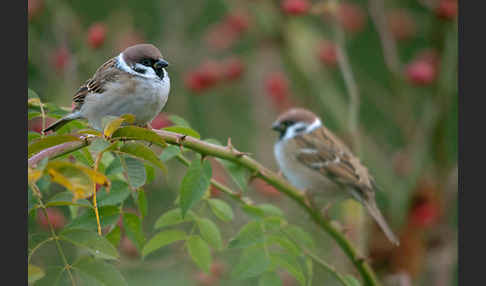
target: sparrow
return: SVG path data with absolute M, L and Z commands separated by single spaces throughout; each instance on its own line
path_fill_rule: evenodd
M 320 118 L 310 111 L 300 108 L 292 108 L 279 116 L 271 127 L 280 134 L 274 146 L 274 154 L 277 162 L 283 174 L 295 187 L 305 190 L 311 206 L 315 207 L 312 197 L 317 194 L 324 196 L 330 203 L 350 197 L 355 199 L 363 205 L 381 228 L 389 240 L 395 245 L 399 245 L 399 240 L 388 225 L 377 206 L 375 199 L 376 184 L 373 178 L 369 173 L 367 169 L 343 142 L 327 128 L 323 124 Z
M 167 102 L 170 88 L 170 80 L 166 68 L 169 64 L 162 56 L 158 48 L 151 44 L 137 44 L 127 48 L 118 55 L 108 60 L 97 69 L 93 76 L 82 85 L 73 96 L 73 108 L 71 112 L 42 131 L 56 130 L 72 120 L 83 118 L 88 120 L 89 125 L 96 130 L 102 131 L 102 119 L 106 116 L 120 116 L 124 114 L 131 114 L 135 116 L 133 124 L 142 126 L 153 120 L 160 112 Z

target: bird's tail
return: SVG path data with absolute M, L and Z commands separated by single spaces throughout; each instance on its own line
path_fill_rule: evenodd
M 363 199 L 362 202 L 370 214 L 374 219 L 380 227 L 386 236 L 391 242 L 397 246 L 399 245 L 399 240 L 395 234 L 393 232 L 387 223 L 385 219 L 378 208 L 374 199 L 370 199 L 370 200 Z
M 44 134 L 45 133 L 52 130 L 55 131 L 57 130 L 69 122 L 75 119 L 78 119 L 79 117 L 79 113 L 71 113 L 60 119 L 55 122 L 43 130 Z

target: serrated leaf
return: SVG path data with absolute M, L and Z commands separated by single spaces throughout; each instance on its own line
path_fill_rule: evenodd
M 104 131 L 104 136 L 110 138 L 115 131 L 120 127 L 123 122 L 132 123 L 135 121 L 135 116 L 131 114 L 125 114 L 108 122 L 105 126 Z
M 234 216 L 233 211 L 230 205 L 229 205 L 225 202 L 219 199 L 209 199 L 208 202 L 211 209 L 214 215 L 223 221 L 227 222 L 232 220 Z
M 129 184 L 135 189 L 137 189 L 145 184 L 146 180 L 146 170 L 143 162 L 137 159 L 133 158 L 129 156 L 122 156 L 120 157 L 122 164 L 123 168 L 127 175 Z
M 91 208 L 92 206 L 88 201 L 84 199 L 80 199 L 73 202 L 74 196 L 71 192 L 60 192 L 50 198 L 49 199 L 46 203 L 46 207 L 60 206 L 71 205 L 76 205 L 82 207 L 86 207 Z
M 142 255 L 145 257 L 146 256 L 150 253 L 161 248 L 174 242 L 186 239 L 186 233 L 180 230 L 166 230 L 168 231 L 163 231 L 158 233 L 151 238 L 145 245 L 142 251 Z
M 165 148 L 164 149 L 159 157 L 163 162 L 166 162 L 175 157 L 179 154 L 181 153 L 181 151 L 179 147 L 174 145 L 172 145 Z
M 38 280 L 45 276 L 45 274 L 43 270 L 39 267 L 31 264 L 28 264 L 28 282 L 29 284 L 33 283 Z
M 360 286 L 361 284 L 356 278 L 350 275 L 343 275 L 343 279 L 346 283 L 346 286 Z
M 278 235 L 269 235 L 266 237 L 266 241 L 268 245 L 276 244 L 293 256 L 297 257 L 300 256 L 301 252 L 298 246 L 292 241 L 284 236 Z
M 123 144 L 119 149 L 119 151 L 136 157 L 142 159 L 143 159 L 153 164 L 158 167 L 163 171 L 166 173 L 167 172 L 167 168 L 165 166 L 162 162 L 154 152 L 153 150 L 142 144 L 134 142 L 130 142 Z
M 208 274 L 210 267 L 212 260 L 210 249 L 208 245 L 199 235 L 194 235 L 189 237 L 186 241 L 186 245 L 189 253 L 192 259 L 198 266 L 200 268 Z
M 127 283 L 117 268 L 111 264 L 105 262 L 101 260 L 90 258 L 92 257 L 83 257 L 72 265 L 74 269 L 83 273 L 91 277 L 95 280 L 102 285 L 107 286 L 119 286 L 128 285 Z
M 169 115 L 168 117 L 171 122 L 175 125 L 179 126 L 190 127 L 190 125 L 186 120 L 179 116 L 175 115 Z
M 67 142 L 82 141 L 81 139 L 75 136 L 71 135 L 62 135 L 54 134 L 52 135 L 46 136 L 33 141 L 28 145 L 28 158 L 29 158 L 33 155 L 38 153 L 41 151 L 54 146 L 62 144 Z
M 82 229 L 66 229 L 60 233 L 59 238 L 75 245 L 86 249 L 95 256 L 100 258 L 107 259 L 118 259 L 119 255 L 117 251 L 113 246 L 106 238 L 99 235 L 95 232 Z
M 93 230 L 97 229 L 97 222 L 94 210 L 90 209 L 85 212 L 74 219 L 65 227 L 68 228 L 75 228 L 82 229 Z M 119 218 L 120 212 L 119 207 L 115 206 L 105 206 L 103 207 L 99 207 L 98 209 L 101 227 L 105 227 L 113 224 L 117 222 Z
M 121 230 L 119 226 L 117 225 L 106 235 L 106 239 L 116 248 L 118 248 L 119 245 L 121 240 Z
M 238 262 L 231 272 L 231 277 L 235 279 L 245 279 L 254 277 L 258 276 L 267 271 L 271 263 L 270 259 L 267 256 L 266 252 L 261 245 L 257 245 L 252 247 L 244 249 L 240 258 Z
M 142 226 L 140 219 L 138 216 L 132 213 L 123 213 L 123 224 L 125 228 L 127 236 L 134 242 L 137 249 L 141 251 L 145 242 L 145 238 L 143 233 Z
M 171 126 L 161 129 L 163 130 L 176 133 L 193 137 L 197 139 L 200 139 L 200 134 L 196 131 L 188 127 L 182 126 Z
M 279 276 L 276 272 L 272 271 L 273 272 L 267 272 L 263 273 L 259 279 L 258 286 L 282 286 L 282 282 Z
M 138 208 L 141 214 L 142 218 L 143 218 L 147 215 L 148 211 L 148 204 L 146 194 L 144 190 L 140 189 L 139 188 L 137 198 L 137 202 Z
M 247 169 L 240 165 L 226 160 L 221 159 L 217 159 L 225 168 L 228 172 L 230 175 L 232 179 L 243 192 L 247 192 L 247 186 L 249 178 L 249 173 Z
M 272 253 L 271 255 L 270 253 L 270 258 L 273 264 L 281 267 L 291 274 L 300 284 L 301 286 L 305 286 L 306 279 L 301 265 L 297 259 L 295 257 L 288 254 L 280 253 Z
M 111 205 L 117 205 L 126 200 L 131 192 L 128 184 L 123 181 L 119 180 L 113 180 L 111 183 L 111 189 L 109 193 L 104 190 L 104 188 L 97 192 L 97 203 L 99 207 Z
M 264 239 L 264 234 L 261 225 L 259 221 L 252 221 L 247 224 L 241 228 L 237 235 L 229 241 L 228 248 L 241 248 L 250 246 L 263 241 Z
M 174 225 L 179 224 L 185 222 L 192 221 L 195 217 L 194 213 L 193 212 L 189 210 L 184 218 L 183 216 L 182 218 L 182 212 L 180 208 L 176 208 L 165 213 L 158 218 L 155 223 L 154 226 L 155 229 Z
M 118 129 L 112 134 L 111 138 L 116 138 L 126 140 L 142 140 L 153 144 L 162 147 L 166 147 L 167 145 L 165 141 L 155 132 L 146 128 L 143 128 L 135 126 L 126 126 Z
M 207 242 L 214 248 L 218 250 L 222 250 L 223 246 L 223 244 L 220 231 L 218 227 L 215 223 L 210 220 L 206 218 L 201 218 L 196 220 L 197 222 L 198 227 L 200 231 L 202 238 Z
M 200 159 L 196 158 L 198 159 L 193 160 L 188 168 L 186 173 L 181 183 L 180 190 L 180 207 L 182 211 L 182 216 L 184 216 L 188 210 L 202 198 L 208 189 L 210 184 L 211 174 L 211 167 L 210 163 L 207 159 L 202 163 Z

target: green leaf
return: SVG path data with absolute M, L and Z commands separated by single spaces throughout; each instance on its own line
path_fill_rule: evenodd
M 169 115 L 168 117 L 171 122 L 175 125 L 179 126 L 190 127 L 190 125 L 186 120 L 179 116 L 175 115 Z
M 147 214 L 148 212 L 148 204 L 146 196 L 145 191 L 141 189 L 138 190 L 137 201 L 138 209 L 139 209 L 142 216 L 143 219 Z
M 260 219 L 264 217 L 265 216 L 265 212 L 261 209 L 256 206 L 252 205 L 244 205 L 242 208 L 242 210 L 252 218 L 255 219 Z
M 106 239 L 116 248 L 118 248 L 119 245 L 121 240 L 121 230 L 119 226 L 117 225 L 106 235 Z
M 184 217 L 187 211 L 202 198 L 208 189 L 210 184 L 211 174 L 211 167 L 210 162 L 206 159 L 203 164 L 200 159 L 196 158 L 196 159 L 192 161 L 181 183 L 180 190 L 180 205 L 182 212 L 182 216 Z
M 28 120 L 30 120 L 37 117 L 41 117 L 42 113 L 37 111 L 29 111 L 28 114 Z
M 211 209 L 214 215 L 223 221 L 227 222 L 232 220 L 234 216 L 231 206 L 230 206 L 225 202 L 219 199 L 209 199 L 208 202 Z
M 67 241 L 77 246 L 82 247 L 86 249 L 92 254 L 97 257 L 104 259 L 118 259 L 119 255 L 117 251 L 114 247 L 106 238 L 99 235 L 95 232 L 82 229 L 66 229 L 61 232 L 59 236 L 61 240 Z
M 111 186 L 110 192 L 106 192 L 104 188 L 97 192 L 97 203 L 99 207 L 113 205 L 117 205 L 126 200 L 131 192 L 128 184 L 123 181 L 119 180 L 113 180 Z
M 218 250 L 222 250 L 223 246 L 223 244 L 220 231 L 218 227 L 215 223 L 210 220 L 206 218 L 198 218 L 196 221 L 202 237 L 214 248 Z
M 123 168 L 128 178 L 128 181 L 132 188 L 137 189 L 145 184 L 146 180 L 146 170 L 143 162 L 137 159 L 133 158 L 129 156 L 120 156 Z
M 276 244 L 280 246 L 281 248 L 285 250 L 290 254 L 296 257 L 300 256 L 301 252 L 298 246 L 292 241 L 284 236 L 278 235 L 269 235 L 266 237 L 266 241 L 268 245 Z
M 163 247 L 177 241 L 186 239 L 186 233 L 180 230 L 166 230 L 168 231 L 163 231 L 158 233 L 149 240 L 145 245 L 142 251 L 143 258 L 144 257 L 145 257 L 150 253 Z
M 42 138 L 38 139 L 34 141 L 28 145 L 28 158 L 37 153 L 48 148 L 68 142 L 82 141 L 82 140 L 75 136 L 69 135 L 60 135 L 54 134 L 52 135 L 46 136 Z
M 93 206 L 85 199 L 79 199 L 74 202 L 73 201 L 74 195 L 70 192 L 60 192 L 51 197 L 46 203 L 46 207 L 61 206 L 72 205 L 76 205 L 82 207 L 86 207 L 90 208 Z
M 276 272 L 272 271 L 273 272 L 267 272 L 263 273 L 259 279 L 258 286 L 281 286 L 282 284 L 282 282 L 279 276 Z
M 229 241 L 228 248 L 242 248 L 250 246 L 263 241 L 264 239 L 264 234 L 261 225 L 259 221 L 252 221 L 247 224 L 241 228 L 237 235 Z
M 236 265 L 232 270 L 231 277 L 235 279 L 245 279 L 255 277 L 260 275 L 268 270 L 271 262 L 266 253 L 262 245 L 257 245 L 252 247 L 244 249 L 238 263 Z
M 193 137 L 197 139 L 200 139 L 200 134 L 196 131 L 188 127 L 182 126 L 170 126 L 162 129 L 163 130 L 172 132 L 176 133 Z
M 128 140 L 142 140 L 153 144 L 162 147 L 166 147 L 167 145 L 165 141 L 155 132 L 146 128 L 143 128 L 135 126 L 126 126 L 118 129 L 112 134 L 111 138 L 115 139 L 113 138 Z
M 29 88 L 28 89 L 28 99 L 37 98 L 39 98 L 38 94 L 33 90 Z
M 79 228 L 91 230 L 97 230 L 97 223 L 95 213 L 93 209 L 88 209 L 88 210 L 71 221 L 65 228 Z M 113 224 L 117 222 L 119 217 L 120 213 L 119 207 L 115 206 L 105 206 L 98 208 L 101 227 L 105 227 Z
M 154 154 L 153 150 L 144 145 L 140 143 L 133 142 L 129 142 L 124 144 L 119 148 L 119 151 L 127 154 L 132 155 L 138 158 L 143 159 L 153 164 L 161 169 L 162 171 L 167 172 L 167 168 L 165 166 L 155 153 Z
M 110 143 L 102 138 L 97 138 L 92 141 L 93 142 L 89 145 L 88 150 L 94 153 L 98 153 L 104 150 L 110 146 Z
M 106 168 L 105 171 L 106 176 L 118 174 L 122 172 L 123 171 L 123 167 L 120 159 L 119 156 L 115 155 L 115 157 Z
M 297 259 L 295 257 L 288 254 L 280 253 L 272 253 L 271 255 L 270 253 L 270 258 L 273 264 L 281 267 L 287 271 L 303 286 L 305 286 L 306 279 L 301 265 Z
M 146 184 L 148 184 L 152 183 L 155 178 L 155 171 L 154 167 L 150 164 L 144 164 L 146 171 L 147 178 L 146 180 Z
M 360 286 L 361 284 L 356 278 L 350 275 L 343 275 L 343 280 L 345 281 L 346 285 L 347 286 Z
M 38 280 L 45 276 L 45 274 L 43 270 L 39 267 L 31 264 L 28 264 L 28 282 L 29 284 L 33 283 Z
M 143 233 L 142 226 L 140 219 L 138 216 L 132 213 L 123 213 L 122 220 L 123 218 L 123 224 L 125 228 L 127 236 L 134 242 L 137 248 L 137 249 L 141 251 L 145 242 L 145 238 Z
M 287 226 L 288 224 L 286 220 L 279 216 L 269 216 L 265 218 L 264 217 L 263 222 L 265 226 L 265 230 L 270 231 L 278 231 L 282 228 Z
M 90 257 L 84 257 L 79 260 L 73 264 L 73 268 L 89 276 L 95 280 L 99 283 L 104 286 L 119 286 L 128 285 L 127 283 L 117 268 L 111 264 L 105 262 L 101 260 L 94 259 Z
M 41 137 L 41 135 L 39 133 L 30 131 L 28 133 L 28 142 L 32 142 L 31 141 Z
M 304 231 L 299 227 L 294 225 L 290 225 L 282 229 L 285 234 L 292 240 L 296 240 L 306 248 L 309 250 L 314 250 L 315 248 L 315 244 L 311 235 L 308 233 Z
M 179 147 L 174 145 L 170 145 L 172 146 L 169 146 L 164 149 L 159 157 L 163 162 L 166 162 L 175 157 L 179 154 L 181 153 L 181 151 Z
M 261 204 L 257 206 L 259 207 L 258 208 L 264 211 L 265 216 L 282 216 L 283 218 L 284 214 L 283 211 L 279 208 L 271 204 Z
M 194 213 L 192 211 L 188 211 L 185 217 L 183 219 L 182 214 L 182 212 L 180 208 L 176 208 L 165 213 L 158 218 L 155 223 L 154 226 L 155 229 L 174 225 L 179 224 L 185 222 L 192 221 L 195 217 Z
M 212 262 L 212 259 L 209 246 L 199 235 L 194 235 L 189 237 L 186 241 L 186 245 L 189 253 L 192 259 L 199 267 L 207 273 L 209 272 L 210 266 Z
M 225 168 L 228 172 L 233 180 L 242 191 L 246 192 L 247 190 L 247 185 L 249 178 L 249 173 L 247 169 L 240 165 L 227 160 L 219 159 L 217 159 Z

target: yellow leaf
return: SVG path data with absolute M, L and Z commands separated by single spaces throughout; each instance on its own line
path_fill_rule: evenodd
M 104 130 L 104 136 L 109 137 L 120 127 L 123 122 L 132 123 L 135 121 L 135 116 L 131 114 L 125 114 L 120 117 L 113 120 L 107 124 Z
M 28 183 L 31 184 L 35 184 L 38 179 L 42 176 L 42 170 L 35 170 L 31 168 L 28 168 Z

